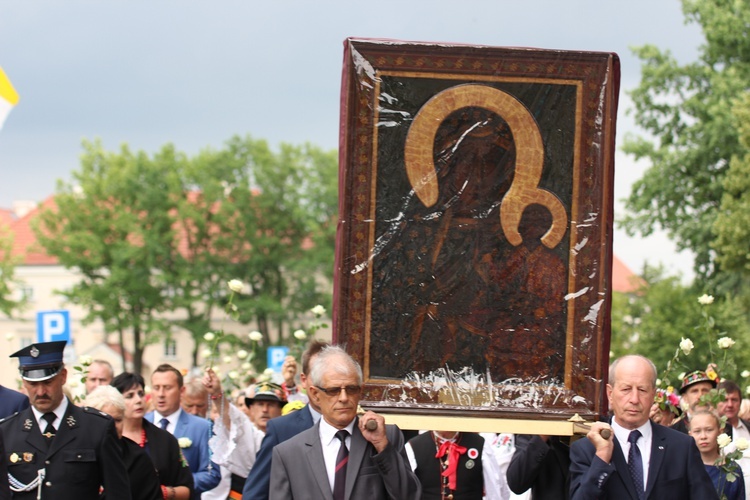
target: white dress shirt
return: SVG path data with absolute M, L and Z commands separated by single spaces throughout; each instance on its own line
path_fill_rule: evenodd
M 63 397 L 61 402 L 58 406 L 53 412 L 56 416 L 56 418 L 52 424 L 56 431 L 58 430 L 62 421 L 64 415 L 67 409 L 69 402 L 67 397 Z M 44 413 L 40 412 L 32 405 L 31 408 L 41 432 L 43 432 L 47 427 L 48 422 L 42 418 Z
M 324 418 L 320 422 L 319 432 L 324 458 L 327 473 L 331 491 L 333 491 L 335 476 L 336 460 L 340 447 L 341 442 L 336 436 L 338 429 L 327 423 Z M 346 440 L 347 449 L 351 450 L 351 437 L 356 419 L 349 423 L 345 429 L 350 433 Z
M 161 419 L 166 418 L 169 422 L 166 430 L 170 433 L 174 435 L 176 428 L 176 426 L 182 410 L 180 407 L 177 411 L 168 416 L 164 416 L 158 412 L 159 411 L 154 410 L 154 418 L 153 422 L 157 427 L 161 428 Z
M 637 445 L 641 453 L 643 467 L 644 489 L 648 483 L 648 473 L 650 462 L 652 439 L 653 435 L 650 420 L 636 429 L 626 429 L 619 425 L 613 417 L 611 426 L 619 443 L 625 457 L 626 463 L 628 458 L 631 445 L 628 438 L 632 430 L 639 430 L 642 436 L 637 440 Z

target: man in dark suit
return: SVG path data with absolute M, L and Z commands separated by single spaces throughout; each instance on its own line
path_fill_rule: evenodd
M 11 355 L 19 358 L 21 376 L 32 407 L 0 422 L 0 428 L 5 446 L 3 458 L 6 462 L 13 499 L 97 500 L 102 486 L 108 493 L 108 500 L 131 500 L 131 493 L 127 473 L 122 460 L 114 422 L 109 416 L 91 408 L 80 408 L 74 405 L 64 396 L 63 387 L 68 377 L 62 361 L 65 341 L 33 344 Z
M 21 411 L 29 407 L 29 401 L 27 396 L 19 392 L 0 385 L 0 420 Z
M 183 377 L 179 370 L 167 364 L 161 364 L 153 373 L 151 378 L 152 388 L 152 394 L 155 410 L 145 415 L 146 419 L 175 436 L 180 444 L 181 450 L 193 475 L 194 483 L 193 499 L 199 499 L 202 493 L 212 489 L 218 485 L 221 478 L 219 466 L 210 461 L 208 442 L 211 436 L 211 425 L 208 420 L 200 418 L 183 411 L 181 407 L 181 396 L 184 391 Z
M 558 436 L 516 435 L 515 442 L 515 449 L 506 473 L 506 478 L 510 490 L 520 495 L 531 488 L 533 500 L 560 500 L 567 497 L 568 483 L 568 472 L 570 464 L 569 445 Z
M 361 368 L 342 348 L 331 346 L 320 352 L 313 363 L 310 374 L 311 385 L 308 397 L 320 407 L 322 417 L 315 426 L 280 444 L 273 449 L 270 489 L 270 500 L 341 500 L 368 499 L 417 500 L 421 498 L 421 485 L 409 466 L 401 431 L 394 425 L 386 425 L 383 417 L 370 411 L 358 418 L 357 412 L 363 381 Z
M 254 464 L 246 481 L 242 493 L 242 500 L 268 500 L 271 469 L 272 452 L 275 446 L 312 427 L 320 418 L 320 410 L 315 402 L 309 401 L 308 405 L 301 409 L 284 416 L 269 420 L 267 424 L 266 433 Z M 314 339 L 308 346 L 301 358 L 302 370 L 300 377 L 300 382 L 305 391 L 309 392 L 309 378 L 310 366 L 319 352 L 329 344 Z
M 642 356 L 630 355 L 615 360 L 610 367 L 609 382 L 606 387 L 610 407 L 614 415 L 610 424 L 599 422 L 593 424 L 586 439 L 580 439 L 571 445 L 570 491 L 572 500 L 593 499 L 712 500 L 718 497 L 694 441 L 691 437 L 669 428 L 651 423 L 649 414 L 655 395 L 656 368 L 651 361 Z M 599 434 L 605 427 L 612 431 L 607 440 Z

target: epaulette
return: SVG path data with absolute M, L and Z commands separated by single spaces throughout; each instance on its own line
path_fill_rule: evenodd
M 11 420 L 19 414 L 19 412 L 16 412 L 11 415 L 8 416 L 1 419 L 0 420 L 0 424 L 4 423 L 3 422 Z
M 99 416 L 107 419 L 111 419 L 110 415 L 97 409 L 92 407 L 85 406 L 81 408 L 85 413 Z

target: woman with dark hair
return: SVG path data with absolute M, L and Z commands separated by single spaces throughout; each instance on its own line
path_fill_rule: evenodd
M 147 454 L 134 441 L 122 436 L 125 403 L 122 394 L 114 387 L 103 385 L 95 388 L 85 399 L 84 405 L 94 408 L 109 415 L 114 420 L 120 443 L 123 461 L 126 468 L 131 485 L 138 485 L 131 488 L 132 500 L 162 500 L 163 496 L 158 477 L 153 463 Z M 106 489 L 100 496 L 100 500 L 108 498 Z
M 189 500 L 192 496 L 194 487 L 192 474 L 185 459 L 182 455 L 177 439 L 167 431 L 159 428 L 145 419 L 144 396 L 144 379 L 138 374 L 124 372 L 113 379 L 111 383 L 123 396 L 125 400 L 125 409 L 123 435 L 135 442 L 148 453 L 158 473 L 164 500 Z

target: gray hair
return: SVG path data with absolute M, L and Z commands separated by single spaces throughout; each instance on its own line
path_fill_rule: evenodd
M 311 365 L 309 377 L 313 385 L 321 386 L 323 382 L 323 377 L 325 373 L 332 371 L 341 375 L 356 375 L 358 386 L 363 385 L 363 375 L 361 367 L 345 350 L 338 346 L 331 345 L 324 348 L 313 358 Z
M 90 393 L 86 398 L 83 405 L 97 409 L 101 411 L 107 406 L 112 406 L 125 412 L 125 401 L 123 395 L 115 387 L 107 385 L 99 386 Z
M 200 378 L 196 377 L 189 380 L 185 383 L 185 394 L 192 397 L 199 397 L 208 398 L 208 391 L 202 382 Z
M 634 354 L 632 355 L 626 355 L 616 359 L 609 367 L 608 382 L 610 385 L 614 385 L 616 369 L 619 364 L 622 360 L 640 359 L 646 362 L 649 366 L 652 372 L 652 387 L 656 387 L 657 372 L 657 368 L 651 360 L 646 357 L 641 355 Z

